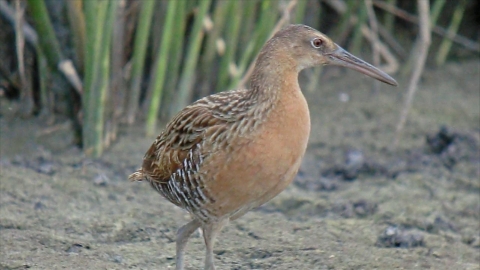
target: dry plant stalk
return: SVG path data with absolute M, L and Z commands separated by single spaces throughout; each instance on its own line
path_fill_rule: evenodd
M 378 25 L 376 16 L 373 7 L 372 1 L 370 0 L 365 0 L 365 4 L 369 21 L 370 27 L 372 31 L 372 36 L 373 42 L 371 42 L 373 54 L 373 62 L 375 66 L 379 66 L 380 64 L 379 42 L 378 35 Z M 378 90 L 380 86 L 379 81 L 374 80 L 373 85 L 375 90 Z
M 399 65 L 397 58 L 392 54 L 387 46 L 377 38 L 374 37 L 374 35 L 369 27 L 363 24 L 360 28 L 362 34 L 368 41 L 372 43 L 376 43 L 380 54 L 387 64 L 379 68 L 388 73 L 394 73 L 398 71 Z M 325 2 L 331 6 L 336 12 L 343 15 L 347 12 L 347 5 L 342 1 L 325 0 Z M 358 21 L 358 17 L 353 14 L 350 18 L 350 24 L 355 25 Z
M 446 1 L 447 0 L 436 0 L 430 8 L 430 23 L 433 27 L 435 25 L 443 7 Z M 403 64 L 401 74 L 405 77 L 409 74 L 411 73 L 413 64 L 415 61 L 416 55 L 414 54 L 410 54 L 410 55 L 405 63 Z M 413 48 L 418 45 L 415 44 L 411 46 Z M 415 41 L 419 43 L 419 40 Z
M 16 35 L 21 35 L 25 42 L 26 42 L 35 48 L 36 55 L 38 63 L 37 69 L 39 74 L 40 102 L 41 106 L 43 107 L 41 113 L 47 113 L 53 111 L 52 107 L 53 107 L 52 103 L 49 97 L 53 94 L 47 90 L 46 83 L 49 73 L 44 53 L 39 45 L 37 32 L 22 18 L 21 25 L 16 22 L 16 12 L 8 4 L 5 0 L 0 0 L 0 13 L 7 21 L 15 26 L 15 31 Z M 2 69 L 3 66 L 0 65 L 0 74 L 11 84 L 19 88 L 21 83 L 17 79 L 19 78 L 12 78 L 7 70 Z M 21 63 L 20 59 L 18 63 Z M 31 87 L 29 87 L 29 88 L 31 92 Z M 31 102 L 33 105 L 33 100 Z
M 415 93 L 416 92 L 419 80 L 423 71 L 431 41 L 429 3 L 427 0 L 417 0 L 419 16 L 420 20 L 419 23 L 420 29 L 419 36 L 417 37 L 419 41 L 413 51 L 417 56 L 414 64 L 414 68 L 410 80 L 407 94 L 404 106 L 401 113 L 399 121 L 396 128 L 395 139 L 394 137 L 393 148 L 397 146 L 408 115 L 409 110 L 410 110 Z
M 480 44 L 471 40 L 467 38 L 450 31 L 446 30 L 446 29 L 436 25 L 431 25 L 431 32 L 447 38 L 471 51 L 480 52 Z M 417 24 L 421 23 L 421 19 L 397 7 L 388 4 L 383 1 L 373 0 L 373 4 L 377 7 L 382 9 L 393 14 L 398 17 L 404 20 L 412 23 Z
M 61 73 L 80 95 L 82 94 L 81 84 L 77 84 L 81 81 L 73 65 L 74 64 L 69 64 L 69 60 L 64 57 L 61 50 L 59 42 L 55 34 L 53 26 L 45 2 L 40 0 L 28 0 L 27 2 L 30 10 L 30 14 L 35 22 L 36 28 L 40 35 L 38 35 L 38 42 L 40 47 L 44 53 L 50 67 L 57 70 Z
M 118 4 L 113 27 L 113 31 L 111 51 L 111 74 L 110 79 L 111 87 L 110 91 L 112 96 L 107 101 L 107 111 L 105 137 L 105 145 L 109 145 L 111 142 L 116 140 L 118 128 L 119 120 L 124 112 L 124 101 L 126 94 L 126 85 L 124 77 L 123 68 L 125 65 L 125 32 L 126 18 L 125 13 L 127 4 L 126 0 L 118 0 Z
M 390 47 L 393 51 L 403 59 L 407 57 L 407 53 L 406 51 L 401 44 L 397 41 L 389 30 L 384 26 L 379 23 L 378 25 L 378 29 L 379 33 L 382 38 Z
M 32 94 L 32 90 L 27 80 L 25 70 L 25 61 L 24 56 L 25 44 L 25 40 L 23 28 L 25 8 L 21 0 L 15 0 L 15 36 L 16 50 L 18 65 L 18 69 L 20 77 L 21 98 L 23 103 L 23 110 L 26 115 L 30 115 L 33 111 L 34 107 Z
M 64 59 L 59 62 L 57 66 L 58 70 L 64 75 L 67 80 L 80 95 L 82 95 L 83 91 L 83 87 L 82 82 L 74 66 L 73 62 L 69 59 Z
M 22 29 L 25 38 L 27 42 L 31 44 L 33 46 L 37 46 L 38 44 L 38 36 L 35 30 L 28 24 L 29 23 L 24 21 L 22 24 L 23 24 Z M 0 0 L 0 14 L 7 20 L 12 24 L 15 25 L 15 11 L 10 7 L 6 1 L 7 0 Z

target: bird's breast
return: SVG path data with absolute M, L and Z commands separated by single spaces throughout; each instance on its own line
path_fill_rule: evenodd
M 214 157 L 211 164 L 223 164 L 221 168 L 208 168 L 209 171 L 216 170 L 209 192 L 216 198 L 216 204 L 212 206 L 217 216 L 230 215 L 239 211 L 245 212 L 264 203 L 274 197 L 288 186 L 296 175 L 307 146 L 310 130 L 310 118 L 307 103 L 300 90 L 290 92 L 288 96 L 281 96 L 258 130 L 246 137 L 238 138 L 230 146 L 231 151 L 219 153 Z

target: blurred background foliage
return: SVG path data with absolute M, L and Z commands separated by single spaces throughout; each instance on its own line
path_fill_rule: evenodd
M 256 56 L 266 40 L 276 31 L 288 23 L 303 23 L 318 29 L 331 37 L 341 46 L 393 74 L 410 75 L 416 56 L 414 49 L 419 30 L 419 18 L 416 1 L 402 0 L 201 0 L 0 0 L 0 98 L 18 101 L 20 117 L 43 117 L 54 120 L 57 115 L 65 115 L 72 119 L 77 136 L 75 143 L 82 146 L 87 155 L 98 156 L 116 139 L 119 125 L 130 125 L 139 121 L 143 123 L 147 136 L 153 136 L 158 132 L 157 119 L 167 119 L 196 99 L 216 92 L 245 86 Z M 430 0 L 430 18 L 432 38 L 427 64 L 431 66 L 442 66 L 446 61 L 478 57 L 479 47 L 479 0 Z M 314 88 L 320 77 L 319 68 L 301 74 L 307 77 L 308 89 Z

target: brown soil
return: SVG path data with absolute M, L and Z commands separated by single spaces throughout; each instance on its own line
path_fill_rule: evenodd
M 272 201 L 225 227 L 215 249 L 217 269 L 480 269 L 480 63 L 477 59 L 470 62 L 448 65 L 436 71 L 427 71 L 420 85 L 399 147 L 393 152 L 391 144 L 408 82 L 400 79 L 400 88 L 383 87 L 377 92 L 371 90 L 372 80 L 350 72 L 341 78 L 334 78 L 324 85 L 320 82 L 316 91 L 305 93 L 310 105 L 312 124 L 310 144 L 299 175 L 291 186 Z M 187 213 L 164 200 L 145 183 L 128 183 L 126 177 L 140 165 L 143 154 L 154 139 L 142 137 L 143 124 L 123 130 L 118 141 L 98 160 L 86 159 L 80 151 L 71 145 L 72 135 L 68 120 L 57 119 L 52 126 L 41 119 L 23 119 L 16 117 L 16 104 L 0 99 L 1 164 L 0 197 L 0 269 L 174 269 L 176 229 L 188 221 Z M 187 269 L 202 269 L 204 248 L 202 236 L 195 232 L 188 247 L 186 261 Z M 349 102 L 339 101 L 340 94 L 349 96 Z

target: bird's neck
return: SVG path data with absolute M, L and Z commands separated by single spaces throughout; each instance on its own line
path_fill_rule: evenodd
M 283 62 L 274 61 L 275 57 L 260 54 L 250 81 L 250 86 L 245 94 L 242 104 L 245 113 L 249 117 L 239 117 L 240 120 L 236 124 L 242 127 L 237 129 L 245 134 L 253 134 L 266 124 L 272 121 L 276 122 L 274 115 L 280 115 L 286 111 L 290 111 L 287 107 L 298 100 L 298 97 L 304 98 L 298 85 L 298 73 L 294 64 Z
M 260 106 L 264 106 L 266 111 L 276 106 L 282 99 L 287 98 L 292 94 L 297 94 L 300 89 L 298 85 L 298 72 L 294 63 L 291 59 L 285 58 L 278 59 L 269 55 L 264 55 L 260 54 L 253 72 L 250 85 L 250 99 L 255 101 Z
M 304 152 L 306 147 L 310 130 L 310 117 L 307 103 L 300 89 L 298 82 L 298 71 L 295 62 L 279 61 L 272 62 L 266 61 L 272 58 L 267 59 L 257 63 L 256 69 L 252 76 L 250 90 L 249 92 L 250 96 L 249 100 L 254 104 L 249 111 L 253 116 L 246 121 L 252 121 L 250 126 L 253 127 L 252 131 L 265 131 L 266 136 L 274 136 L 269 139 L 275 139 L 279 144 L 290 149 L 299 149 Z M 251 134 L 262 134 L 262 132 L 256 133 L 251 131 Z

